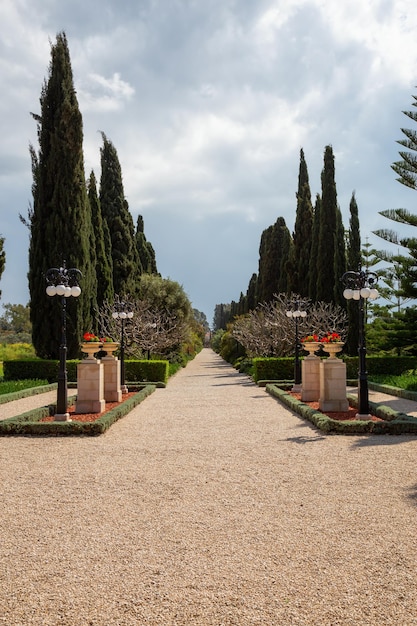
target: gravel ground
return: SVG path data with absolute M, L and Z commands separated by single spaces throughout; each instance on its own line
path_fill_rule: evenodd
M 0 527 L 0 622 L 8 626 L 250 626 L 348 626 L 417 625 L 416 567 L 417 557 L 416 515 L 417 511 L 416 439 L 409 436 L 325 436 L 287 409 L 206 348 L 192 363 L 99 438 L 0 438 Z

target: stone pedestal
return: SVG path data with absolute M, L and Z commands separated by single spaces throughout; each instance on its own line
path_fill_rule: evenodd
M 105 410 L 104 387 L 104 370 L 103 365 L 99 360 L 92 358 L 88 358 L 79 363 L 77 367 L 77 399 L 75 409 L 75 413 L 100 413 Z
M 122 398 L 122 392 L 120 384 L 120 362 L 116 357 L 109 355 L 102 358 L 102 363 L 104 370 L 104 399 L 108 402 L 121 402 Z
M 330 411 L 339 412 L 348 411 L 349 405 L 347 398 L 346 381 L 346 364 L 340 359 L 333 357 L 324 360 L 320 362 L 320 391 L 319 406 L 320 410 L 325 412 Z
M 302 360 L 302 380 L 301 399 L 302 401 L 311 402 L 318 401 L 320 397 L 320 358 L 312 354 L 310 354 Z

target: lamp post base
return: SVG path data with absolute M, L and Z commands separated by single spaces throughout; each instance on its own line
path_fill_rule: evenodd
M 72 421 L 69 413 L 60 413 L 54 415 L 54 420 L 57 421 L 68 421 L 68 422 Z

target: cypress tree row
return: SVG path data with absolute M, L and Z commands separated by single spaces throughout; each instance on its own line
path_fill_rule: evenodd
M 331 146 L 326 146 L 324 154 L 324 165 L 322 173 L 322 186 L 319 239 L 317 262 L 317 286 L 316 301 L 332 302 L 334 298 L 335 283 L 339 281 L 340 276 L 336 276 L 335 259 L 336 251 L 339 241 L 336 235 L 339 226 L 338 221 L 338 216 L 337 195 L 336 191 L 334 159 L 333 151 Z
M 101 174 L 99 198 L 103 218 L 106 222 L 110 233 L 113 268 L 113 285 L 114 293 L 121 295 L 129 294 L 134 295 L 138 290 L 138 279 L 142 272 L 135 241 L 134 225 L 124 193 L 121 168 L 116 149 L 102 132 L 103 144 L 101 151 Z
M 105 302 L 113 302 L 114 296 L 112 272 L 113 267 L 111 253 L 111 242 L 107 224 L 103 219 L 99 200 L 97 192 L 97 184 L 95 175 L 92 170 L 88 182 L 88 198 L 90 206 L 92 223 L 94 224 L 94 239 L 92 249 L 94 253 L 95 269 L 97 281 L 97 305 L 99 309 Z
M 309 290 L 309 270 L 311 262 L 312 231 L 313 227 L 313 211 L 307 166 L 304 156 L 303 148 L 300 151 L 300 161 L 298 183 L 296 216 L 293 237 L 293 246 L 290 264 L 290 291 L 304 296 L 308 296 Z
M 33 342 L 37 355 L 44 358 L 58 358 L 61 335 L 61 304 L 59 298 L 46 296 L 45 272 L 52 267 L 60 267 L 65 259 L 67 268 L 77 267 L 82 273 L 80 298 L 67 298 L 67 335 L 68 357 L 73 358 L 78 356 L 82 333 L 92 328 L 91 310 L 96 301 L 96 281 L 91 259 L 92 224 L 85 182 L 83 150 L 83 127 L 74 86 L 69 52 L 65 33 L 60 33 L 51 47 L 51 60 L 48 79 L 43 86 L 40 99 L 41 115 L 32 114 L 38 125 L 39 153 L 30 145 L 33 180 L 33 207 L 29 214 L 30 241 L 29 254 L 29 282 L 31 319 L 33 327 Z

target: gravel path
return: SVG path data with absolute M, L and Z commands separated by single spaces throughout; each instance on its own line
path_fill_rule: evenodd
M 417 560 L 416 514 L 417 510 L 416 439 L 409 436 L 324 436 L 225 363 L 209 349 L 204 349 L 193 362 L 103 435 L 95 438 L 0 438 L 0 622 L 8 626 L 255 626 L 350 626 L 417 626 L 416 566 Z

